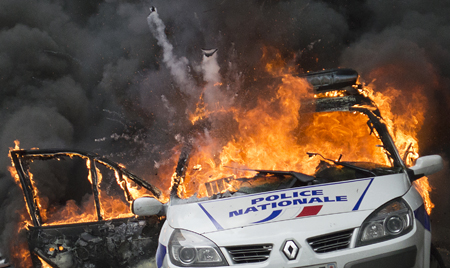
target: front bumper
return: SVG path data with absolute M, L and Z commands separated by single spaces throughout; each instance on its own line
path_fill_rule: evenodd
M 348 213 L 328 215 L 325 222 L 320 221 L 322 217 L 313 217 L 305 218 L 300 221 L 293 220 L 269 224 L 262 224 L 202 234 L 218 245 L 230 266 L 256 268 L 256 267 L 323 268 L 369 268 L 373 267 L 392 268 L 417 268 L 427 267 L 425 249 L 424 244 L 427 230 L 416 220 L 413 229 L 408 233 L 395 239 L 359 247 L 355 247 L 358 232 L 359 228 L 353 225 L 357 222 L 361 223 L 370 213 L 368 210 Z M 323 235 L 325 229 L 328 234 L 350 229 L 354 230 L 347 248 L 323 253 L 316 253 L 308 243 L 309 238 Z M 236 263 L 229 253 L 229 248 L 241 245 L 261 245 L 269 243 L 273 245 L 269 258 L 265 261 L 254 263 Z M 283 252 L 284 244 L 291 239 L 300 247 L 294 259 L 289 260 Z M 179 267 L 172 264 L 166 254 L 160 267 Z M 166 233 L 171 233 L 173 229 L 167 225 Z

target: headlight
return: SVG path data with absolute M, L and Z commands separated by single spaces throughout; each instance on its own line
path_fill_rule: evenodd
M 220 250 L 212 241 L 200 235 L 186 230 L 176 229 L 172 234 L 168 243 L 169 251 L 169 256 L 172 263 L 178 266 L 190 267 L 221 266 L 228 266 L 228 264 Z
M 407 233 L 412 229 L 413 223 L 412 211 L 405 201 L 400 198 L 390 201 L 372 213 L 363 223 L 360 229 L 358 236 L 357 246 L 361 246 L 392 239 Z

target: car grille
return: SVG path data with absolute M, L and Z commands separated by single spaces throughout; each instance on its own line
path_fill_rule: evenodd
M 227 250 L 232 259 L 235 264 L 248 263 L 254 263 L 266 261 L 269 257 L 272 249 L 272 244 L 265 244 L 263 245 L 238 246 L 234 247 L 226 247 Z
M 324 253 L 338 250 L 348 248 L 350 244 L 352 235 L 353 233 L 353 229 L 347 230 L 335 233 L 328 234 L 321 236 L 311 238 L 307 239 L 307 241 L 313 250 L 317 253 Z

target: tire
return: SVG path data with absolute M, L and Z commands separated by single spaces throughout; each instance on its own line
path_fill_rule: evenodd
M 439 252 L 436 247 L 432 244 L 431 243 L 430 258 L 430 268 L 446 268 L 445 264 Z

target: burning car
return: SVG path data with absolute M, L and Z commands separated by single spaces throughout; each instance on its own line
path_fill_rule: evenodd
M 304 124 L 297 127 L 298 133 L 308 133 L 291 144 L 302 144 L 303 154 L 290 154 L 302 164 L 296 169 L 253 168 L 242 164 L 225 166 L 218 176 L 213 176 L 197 162 L 194 156 L 198 148 L 194 143 L 195 138 L 188 139 L 181 151 L 172 181 L 169 200 L 162 200 L 162 191 L 129 172 L 121 165 L 95 154 L 70 150 L 11 150 L 11 156 L 16 172 L 15 177 L 22 187 L 30 219 L 27 228 L 27 239 L 34 265 L 48 264 L 53 267 L 132 267 L 149 261 L 156 255 L 156 267 L 303 267 L 314 268 L 401 267 L 444 267 L 439 254 L 432 248 L 430 222 L 424 201 L 414 185 L 414 181 L 440 170 L 444 163 L 439 155 L 419 157 L 413 166 L 406 165 L 411 151 L 400 154 L 376 105 L 363 91 L 355 71 L 347 68 L 305 74 L 299 79 L 306 79 L 314 91 L 314 97 L 306 98 L 298 110 L 304 117 Z M 50 182 L 62 181 L 70 187 L 55 191 L 44 186 Z M 72 190 L 82 191 L 74 197 Z M 187 195 L 187 188 L 196 192 Z M 317 137 L 321 143 L 310 142 Z M 39 183 L 38 176 L 47 178 Z M 206 181 L 195 179 L 204 176 Z
M 14 176 L 22 188 L 30 219 L 26 224 L 28 246 L 33 267 L 132 267 L 152 259 L 157 247 L 157 235 L 161 227 L 161 220 L 157 216 L 144 219 L 137 218 L 131 213 L 129 204 L 139 196 L 147 196 L 160 197 L 161 191 L 129 172 L 122 166 L 96 154 L 70 150 L 25 150 L 17 149 L 10 152 L 15 172 Z M 22 259 L 22 267 L 28 267 L 26 253 L 14 252 L 22 255 L 16 257 Z
M 387 267 L 398 268 L 443 266 L 441 259 L 431 247 L 430 221 L 422 198 L 412 183 L 422 177 L 439 171 L 443 165 L 441 157 L 437 155 L 420 157 L 411 168 L 405 164 L 409 152 L 401 156 L 392 139 L 377 107 L 361 90 L 361 85 L 357 84 L 358 73 L 347 68 L 308 74 L 304 77 L 313 85 L 315 98 L 302 105 L 300 111 L 314 117 L 314 125 L 309 123 L 302 129 L 313 128 L 308 132 L 322 137 L 322 148 L 333 148 L 328 151 L 314 151 L 314 144 L 305 147 L 307 156 L 317 166 L 311 174 L 297 170 L 277 170 L 230 166 L 232 175 L 195 185 L 197 194 L 183 197 L 187 173 L 192 180 L 200 169 L 197 165 L 189 165 L 191 155 L 196 149 L 188 142 L 181 153 L 172 186 L 170 200 L 164 204 L 152 197 L 143 197 L 133 201 L 133 212 L 138 215 L 163 215 L 167 218 L 160 233 L 156 258 L 157 267 L 291 267 L 326 268 Z M 341 138 L 343 131 L 364 128 L 364 133 L 354 133 L 351 140 Z M 325 120 L 334 120 L 331 130 L 314 129 Z M 336 120 L 340 116 L 350 117 L 347 121 Z M 339 150 L 340 155 L 328 155 Z M 305 160 L 304 165 L 311 163 Z

